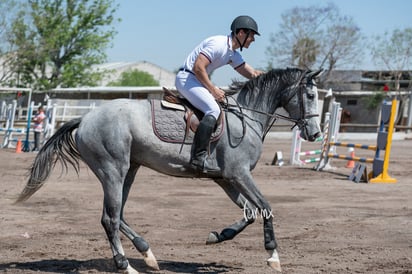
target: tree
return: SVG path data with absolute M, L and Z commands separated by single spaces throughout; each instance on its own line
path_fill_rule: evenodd
M 11 64 L 13 57 L 13 53 L 14 45 L 10 41 L 10 37 L 12 29 L 11 23 L 14 19 L 14 17 L 17 13 L 17 3 L 13 0 L 2 0 L 0 3 L 0 69 L 0 84 L 8 85 L 8 80 L 12 77 L 13 71 Z
M 292 55 L 292 62 L 297 64 L 298 67 L 312 67 L 316 61 L 316 57 L 318 56 L 319 52 L 319 46 L 316 41 L 307 37 L 306 37 L 297 41 L 295 45 L 293 46 Z
M 83 85 L 95 85 L 101 74 L 90 69 L 92 65 L 104 62 L 106 58 L 105 51 L 115 33 L 114 29 L 110 27 L 114 19 L 114 14 L 117 8 L 113 7 L 113 0 L 28 0 L 29 12 L 21 12 L 13 24 L 13 34 L 12 41 L 17 47 L 15 54 L 15 61 L 16 73 L 20 74 L 20 81 L 29 86 L 39 89 L 51 89 L 59 86 L 63 87 Z
M 111 82 L 107 85 L 112 86 L 159 86 L 159 82 L 155 80 L 151 74 L 137 70 L 138 69 L 134 69 L 132 70 L 126 71 L 122 73 L 119 80 L 117 81 Z
M 285 12 L 282 16 L 282 21 L 279 31 L 271 35 L 270 40 L 271 45 L 268 47 L 266 52 L 269 58 L 268 67 L 279 66 L 296 66 L 302 68 L 306 68 L 321 67 L 327 70 L 326 79 L 330 72 L 340 66 L 355 65 L 363 52 L 360 42 L 363 38 L 360 33 L 359 29 L 350 17 L 340 15 L 337 6 L 331 3 L 323 7 L 314 6 L 306 7 L 296 7 Z
M 373 59 L 378 67 L 386 67 L 391 73 L 395 81 L 395 90 L 399 90 L 403 71 L 407 71 L 411 70 L 412 60 L 412 28 L 406 28 L 402 30 L 396 28 L 392 33 L 386 32 L 381 36 L 374 36 L 371 45 L 371 50 Z

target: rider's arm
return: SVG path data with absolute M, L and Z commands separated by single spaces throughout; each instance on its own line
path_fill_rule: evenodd
M 243 76 L 248 79 L 251 79 L 258 76 L 263 73 L 262 71 L 258 70 L 256 70 L 246 63 L 245 63 L 240 66 L 236 68 L 236 71 Z
M 223 91 L 215 86 L 211 81 L 207 73 L 206 68 L 210 63 L 209 59 L 204 56 L 203 54 L 199 54 L 199 55 L 196 60 L 193 67 L 193 72 L 199 81 L 214 97 L 217 101 L 223 100 L 224 96 L 224 91 Z

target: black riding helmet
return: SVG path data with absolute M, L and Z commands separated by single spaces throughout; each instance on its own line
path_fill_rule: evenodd
M 251 31 L 260 36 L 260 34 L 258 31 L 258 26 L 255 20 L 249 16 L 243 15 L 239 16 L 234 19 L 231 25 L 231 30 L 237 41 L 240 45 L 240 51 L 242 51 L 244 45 L 248 36 L 249 36 L 250 32 Z M 241 44 L 236 35 L 239 29 L 244 29 L 248 30 L 246 39 Z
M 237 30 L 242 29 L 246 29 L 254 31 L 256 34 L 260 36 L 260 34 L 258 31 L 258 26 L 255 20 L 249 16 L 248 16 L 242 15 L 244 16 L 239 16 L 234 19 L 231 25 L 231 31 L 236 34 Z

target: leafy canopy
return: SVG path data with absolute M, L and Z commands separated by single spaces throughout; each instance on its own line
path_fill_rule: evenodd
M 91 66 L 106 61 L 105 51 L 115 34 L 112 24 L 117 6 L 113 8 L 113 0 L 28 0 L 28 10 L 22 10 L 13 24 L 13 35 L 11 41 L 17 48 L 14 62 L 19 80 L 21 85 L 29 86 L 39 89 L 48 89 L 58 87 L 90 86 L 95 85 L 101 74 L 92 71 Z
M 138 69 L 134 69 L 132 70 L 126 71 L 121 74 L 119 80 L 111 82 L 107 85 L 112 86 L 159 86 L 159 82 L 155 80 L 151 74 L 137 70 Z
M 327 74 L 323 76 L 326 78 L 330 72 L 340 66 L 356 65 L 357 60 L 361 60 L 361 56 L 363 53 L 361 42 L 364 38 L 361 34 L 359 29 L 351 17 L 341 15 L 335 4 L 330 3 L 324 6 L 320 6 L 296 7 L 286 11 L 282 15 L 282 22 L 277 32 L 271 35 L 270 40 L 270 45 L 267 49 L 266 53 L 269 59 L 268 68 L 289 66 L 313 69 L 316 67 L 327 69 Z
M 372 55 L 376 66 L 383 67 L 390 71 L 395 81 L 395 90 L 400 90 L 400 81 L 405 71 L 411 70 L 412 62 L 412 28 L 408 28 L 400 29 L 396 29 L 391 32 L 386 32 L 382 35 L 374 36 L 370 44 Z

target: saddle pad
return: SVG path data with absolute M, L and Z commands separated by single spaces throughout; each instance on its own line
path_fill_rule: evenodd
M 191 129 L 187 130 L 186 122 L 184 117 L 185 115 L 185 111 L 177 110 L 173 108 L 168 108 L 162 105 L 161 100 L 151 99 L 152 115 L 152 127 L 155 134 L 159 139 L 165 142 L 178 143 L 191 144 L 193 143 L 194 133 Z M 224 127 L 222 118 L 222 123 L 220 124 L 212 135 L 211 141 L 217 141 L 221 137 Z

